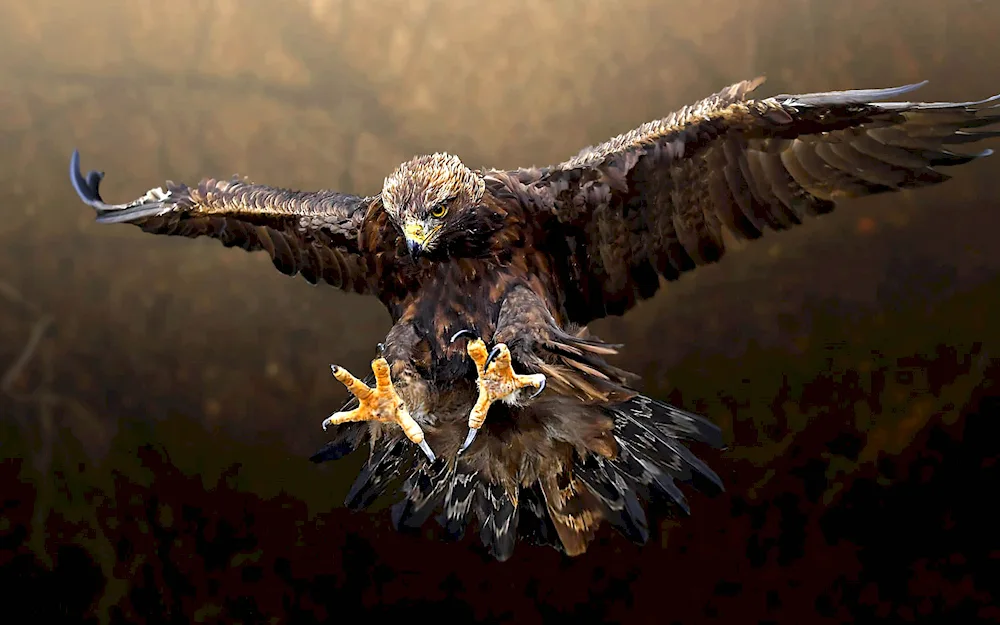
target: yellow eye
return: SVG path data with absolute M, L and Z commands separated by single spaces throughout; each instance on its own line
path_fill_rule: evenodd
M 443 204 L 439 204 L 431 209 L 430 214 L 433 218 L 439 219 L 443 217 L 447 214 L 448 210 L 447 206 Z

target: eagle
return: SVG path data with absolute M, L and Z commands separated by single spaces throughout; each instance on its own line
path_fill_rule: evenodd
M 832 210 L 840 200 L 939 184 L 950 177 L 939 170 L 989 155 L 956 147 L 999 135 L 1000 96 L 969 102 L 910 102 L 897 99 L 925 84 L 752 98 L 763 77 L 738 83 L 551 166 L 509 170 L 467 167 L 457 156 L 440 152 L 413 157 L 387 176 L 379 194 L 360 196 L 330 190 L 300 191 L 258 184 L 245 179 L 202 179 L 195 187 L 169 181 L 126 204 L 106 204 L 98 191 L 104 172 L 81 173 L 78 151 L 71 156 L 70 175 L 75 190 L 102 224 L 131 223 L 153 234 L 214 237 L 225 245 L 265 251 L 280 272 L 379 299 L 393 320 L 364 380 L 333 364 L 332 374 L 354 397 L 321 424 L 334 435 L 312 458 L 316 463 L 340 458 L 368 443 L 368 457 L 344 503 L 361 510 L 399 485 L 391 516 L 397 530 L 420 528 L 434 513 L 448 537 L 461 537 L 474 517 L 483 543 L 496 560 L 509 559 L 519 539 L 550 546 L 570 556 L 584 554 L 603 521 L 640 545 L 648 540 L 650 504 L 687 515 L 691 510 L 678 481 L 709 495 L 723 490 L 722 479 L 688 448 L 693 443 L 723 448 L 722 432 L 709 420 L 640 393 L 638 376 L 610 363 L 621 348 L 588 333 L 589 322 L 622 314 L 695 268 L 721 260 L 732 241 L 760 239 L 765 232 L 786 230 Z

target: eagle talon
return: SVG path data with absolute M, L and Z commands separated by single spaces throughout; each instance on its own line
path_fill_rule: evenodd
M 528 399 L 532 400 L 538 397 L 544 390 L 546 386 L 546 379 L 544 375 L 540 379 L 540 383 L 536 391 L 530 395 Z
M 459 331 L 452 335 L 450 339 L 450 343 L 453 343 L 459 339 L 463 337 L 467 338 L 471 340 L 475 340 L 479 338 L 476 333 L 468 329 L 459 330 Z
M 500 354 L 502 350 L 501 344 L 498 344 L 493 347 L 488 356 L 483 366 L 483 370 L 488 370 L 490 366 L 494 361 Z
M 397 393 L 391 379 L 389 366 L 385 358 L 379 357 L 372 361 L 372 370 L 375 375 L 375 388 L 369 387 L 346 370 L 336 365 L 331 365 L 332 374 L 360 401 L 358 407 L 352 410 L 335 413 L 323 421 L 322 426 L 325 431 L 330 425 L 337 425 L 349 422 L 372 421 L 387 423 L 395 423 L 400 426 L 409 440 L 418 446 L 431 462 L 435 462 L 436 457 L 426 441 L 422 429 L 409 413 L 402 400 Z
M 458 453 L 462 453 L 471 445 L 484 422 L 491 405 L 498 400 L 508 403 L 517 403 L 519 391 L 527 387 L 538 388 L 528 399 L 536 398 L 544 389 L 546 378 L 545 374 L 519 374 L 514 371 L 509 348 L 503 343 L 498 343 L 488 352 L 484 342 L 478 337 L 468 343 L 467 352 L 476 364 L 478 373 L 477 383 L 479 394 L 476 402 L 469 415 L 469 433 Z
M 461 455 L 472 443 L 476 437 L 478 433 L 478 429 L 470 428 L 466 438 L 456 455 Z
M 420 449 L 425 455 L 429 462 L 433 463 L 436 461 L 436 457 L 426 441 L 427 440 L 423 440 L 417 445 Z

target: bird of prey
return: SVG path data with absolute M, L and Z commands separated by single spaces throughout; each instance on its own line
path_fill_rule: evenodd
M 439 153 L 414 157 L 386 177 L 381 192 L 368 196 L 277 188 L 239 179 L 204 179 L 194 187 L 169 182 L 126 204 L 106 204 L 97 191 L 103 172 L 81 173 L 76 151 L 69 164 L 73 186 L 102 223 L 131 223 L 152 234 L 214 237 L 226 245 L 267 252 L 281 272 L 379 298 L 394 322 L 365 381 L 334 365 L 333 374 L 355 398 L 321 424 L 334 427 L 333 439 L 312 458 L 317 462 L 341 457 L 368 442 L 369 458 L 348 495 L 348 506 L 365 507 L 399 481 L 404 494 L 391 510 L 397 528 L 417 528 L 435 513 L 449 536 L 460 536 L 475 516 L 482 541 L 498 560 L 509 558 L 519 537 L 552 546 L 571 556 L 585 552 L 602 520 L 640 544 L 649 537 L 646 502 L 660 500 L 686 513 L 690 510 L 676 479 L 707 492 L 723 488 L 720 478 L 685 446 L 688 440 L 722 446 L 720 430 L 706 419 L 640 394 L 637 377 L 607 362 L 621 348 L 588 334 L 587 323 L 609 315 L 620 315 L 692 269 L 720 260 L 726 251 L 724 233 L 743 240 L 802 224 L 808 216 L 828 213 L 842 199 L 937 184 L 950 178 L 940 168 L 966 163 L 990 152 L 960 153 L 956 147 L 1000 134 L 984 128 L 1000 120 L 999 96 L 975 102 L 936 103 L 896 101 L 922 85 L 751 98 L 762 78 L 736 83 L 715 94 L 551 166 L 509 170 L 469 168 L 455 155 Z

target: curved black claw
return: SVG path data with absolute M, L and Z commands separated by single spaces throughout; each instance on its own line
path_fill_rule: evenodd
M 490 365 L 500 353 L 501 349 L 499 345 L 492 348 L 483 367 L 483 371 L 488 370 Z
M 461 447 L 458 451 L 456 455 L 460 455 L 472 444 L 478 433 L 478 429 L 470 428 L 466 439 Z
M 546 379 L 542 378 L 539 386 L 537 390 L 533 394 L 529 396 L 529 400 L 538 397 L 544 390 L 546 386 Z
M 465 337 L 472 340 L 479 338 L 477 334 L 469 329 L 464 329 L 457 332 L 451 337 L 450 342 L 453 343 L 460 338 Z
M 376 347 L 376 357 L 378 358 L 383 357 L 384 353 L 385 346 L 383 342 L 379 342 Z

